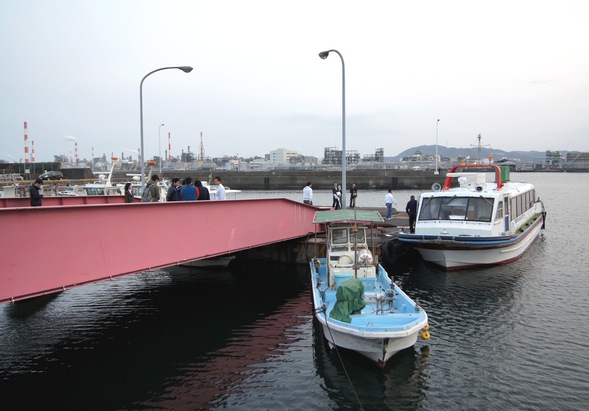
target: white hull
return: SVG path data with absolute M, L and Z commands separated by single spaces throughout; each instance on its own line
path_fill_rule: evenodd
M 405 335 L 394 338 L 384 337 L 386 338 L 372 338 L 350 334 L 348 330 L 344 331 L 333 330 L 333 326 L 326 325 L 324 319 L 319 319 L 319 314 L 317 317 L 321 323 L 324 337 L 332 345 L 354 351 L 360 354 L 383 367 L 389 359 L 395 354 L 402 350 L 409 348 L 415 345 L 420 330 L 425 326 L 426 322 L 416 327 Z
M 415 247 L 425 261 L 437 264 L 449 270 L 463 268 L 478 266 L 504 264 L 515 260 L 521 257 L 528 249 L 539 235 L 541 230 L 541 224 L 537 224 L 520 242 L 506 245 L 505 247 L 478 250 L 467 248 L 460 249 L 424 248 L 418 244 Z

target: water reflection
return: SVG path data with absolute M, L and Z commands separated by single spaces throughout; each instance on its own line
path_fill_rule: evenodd
M 428 360 L 428 346 L 423 346 L 419 349 L 412 347 L 402 351 L 392 357 L 383 370 L 379 368 L 354 352 L 343 349 L 334 350 L 329 348 L 322 334 L 320 325 L 315 323 L 313 328 L 314 350 L 314 364 L 318 374 L 323 379 L 322 389 L 333 404 L 325 404 L 326 409 L 359 409 L 360 405 L 365 410 L 382 410 L 384 405 L 386 409 L 403 410 L 419 409 L 422 401 L 425 397 L 426 382 L 424 372 L 427 368 Z

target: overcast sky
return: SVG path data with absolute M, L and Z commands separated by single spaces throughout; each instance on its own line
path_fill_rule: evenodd
M 336 48 L 346 60 L 346 147 L 368 155 L 383 147 L 386 156 L 393 156 L 415 145 L 436 144 L 436 119 L 440 146 L 467 147 L 477 144 L 477 134 L 482 133 L 482 143 L 501 150 L 589 150 L 589 1 L 497 0 L 346 1 L 222 0 L 161 1 L 131 0 L 3 0 L 0 4 L 0 55 L 2 59 L 0 81 L 0 158 L 9 161 L 24 159 L 24 121 L 28 122 L 29 141 L 34 140 L 36 161 L 53 161 L 53 154 L 71 154 L 77 141 L 80 158 L 124 153 L 129 156 L 140 147 L 140 81 L 147 73 L 160 67 L 190 65 L 194 71 L 167 70 L 151 74 L 143 84 L 144 139 L 146 159 L 166 150 L 171 132 L 172 156 L 184 150 L 199 151 L 201 131 L 206 156 L 238 155 L 245 156 L 262 155 L 280 147 L 322 158 L 324 147 L 342 147 L 342 63 L 336 53 L 321 61 L 318 52 Z

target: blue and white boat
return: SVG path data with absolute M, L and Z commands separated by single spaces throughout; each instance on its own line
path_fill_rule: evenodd
M 383 367 L 394 354 L 402 350 L 413 346 L 420 334 L 425 339 L 429 338 L 427 314 L 393 282 L 380 264 L 375 263 L 367 243 L 367 230 L 369 225 L 383 221 L 381 215 L 375 211 L 351 210 L 337 210 L 333 211 L 318 211 L 313 221 L 317 224 L 327 224 L 326 258 L 314 257 L 310 263 L 313 300 L 316 318 L 321 325 L 323 334 L 329 345 L 355 351 Z
M 424 193 L 420 196 L 418 213 L 414 233 L 399 233 L 398 240 L 415 248 L 424 260 L 440 266 L 446 270 L 453 270 L 509 263 L 521 257 L 529 248 L 545 226 L 546 211 L 532 184 L 510 181 L 510 169 L 506 166 L 499 167 L 493 164 L 464 164 L 453 167 L 447 174 L 444 185 L 434 184 L 431 192 Z M 495 181 L 487 182 L 487 174 L 489 170 L 494 171 Z

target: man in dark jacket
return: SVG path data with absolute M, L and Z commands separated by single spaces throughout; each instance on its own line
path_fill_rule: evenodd
M 168 189 L 166 197 L 166 201 L 180 201 L 182 200 L 180 192 L 180 179 L 178 178 L 172 178 L 172 183 Z
M 43 182 L 41 179 L 37 179 L 30 187 L 30 198 L 31 206 L 42 206 L 42 200 L 43 196 L 40 192 L 40 189 L 43 184 Z
M 406 211 L 409 217 L 409 223 L 410 233 L 413 234 L 415 233 L 415 225 L 417 213 L 417 208 L 418 204 L 416 200 L 415 201 L 415 196 L 411 195 L 410 199 L 406 206 Z

